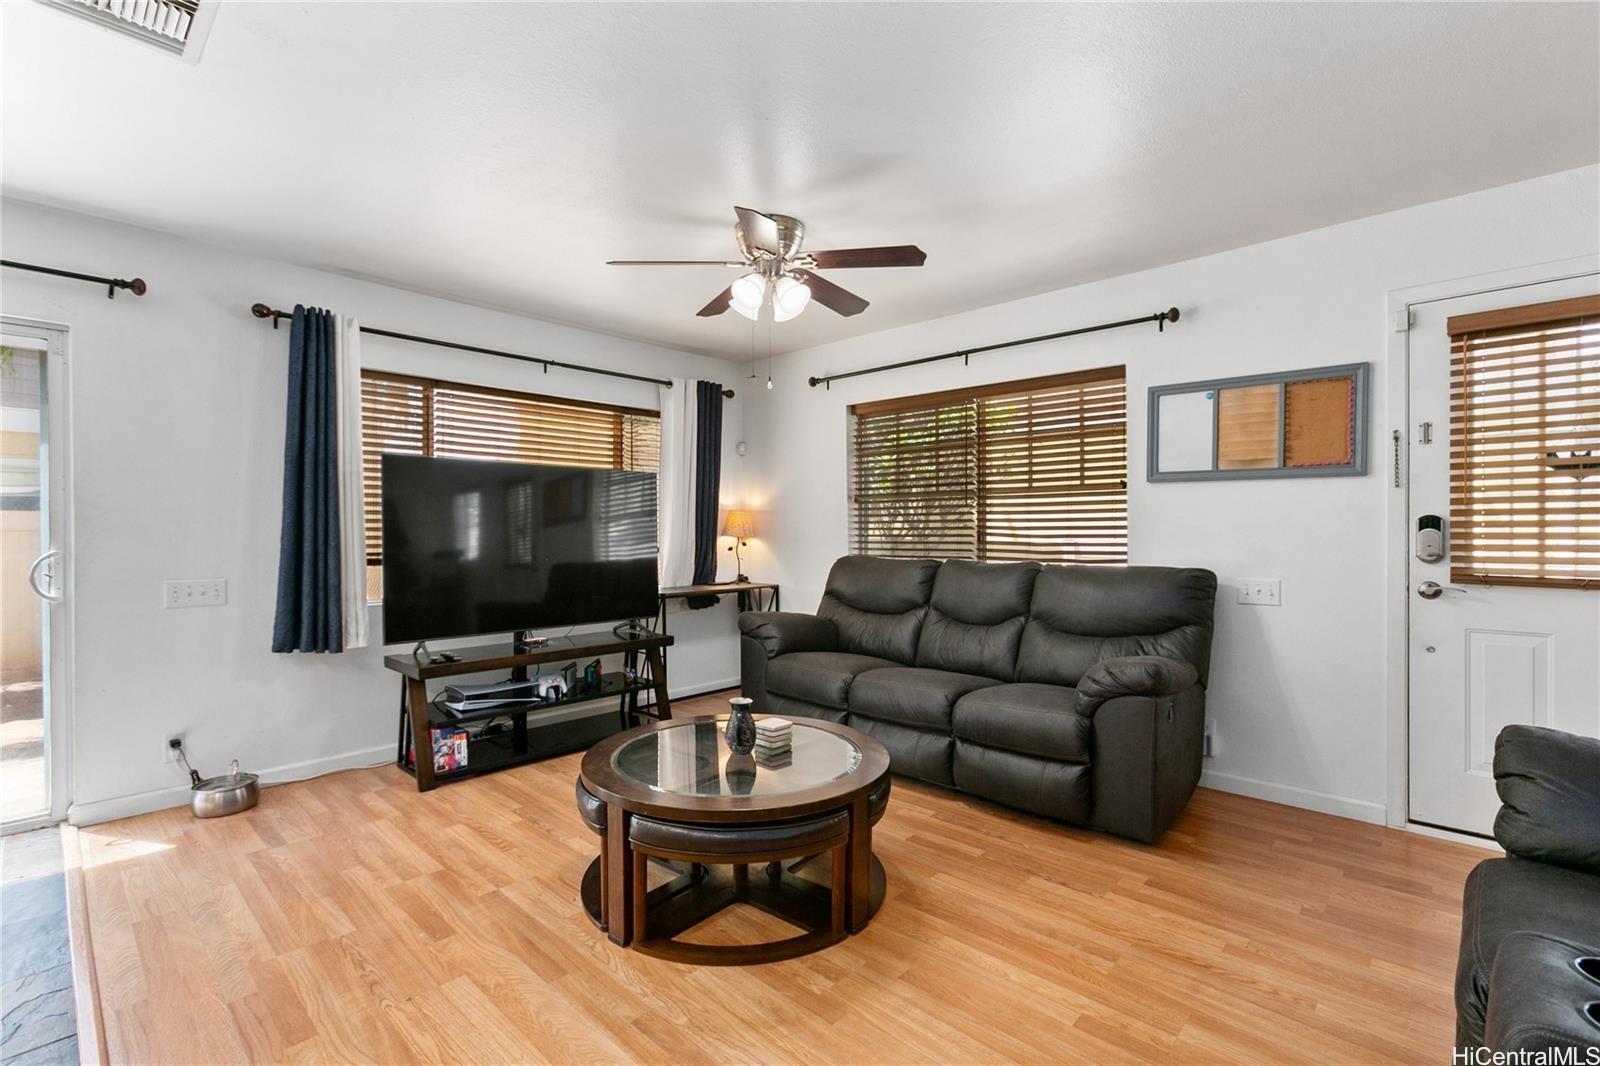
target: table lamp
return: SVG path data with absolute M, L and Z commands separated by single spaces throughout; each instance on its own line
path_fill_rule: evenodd
M 736 556 L 737 582 L 748 582 L 748 578 L 742 571 L 742 549 L 745 539 L 754 535 L 754 525 L 751 513 L 744 510 L 731 510 L 726 513 L 721 535 L 734 538 L 735 542 L 729 549 L 734 551 Z

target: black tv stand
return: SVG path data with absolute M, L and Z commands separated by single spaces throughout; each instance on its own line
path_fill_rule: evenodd
M 529 712 L 611 699 L 618 700 L 620 722 L 625 727 L 641 717 L 665 720 L 672 718 L 663 650 L 675 641 L 670 635 L 645 631 L 623 638 L 605 632 L 550 639 L 536 646 L 520 631 L 512 642 L 454 650 L 455 661 L 432 662 L 410 653 L 385 656 L 385 667 L 402 675 L 397 765 L 415 775 L 418 791 L 428 791 L 443 782 L 527 763 L 559 753 L 555 749 L 529 744 L 526 720 Z M 511 669 L 513 678 L 526 680 L 528 667 L 548 662 L 597 658 L 609 654 L 622 654 L 624 673 L 607 675 L 599 686 L 553 701 L 510 704 L 448 718 L 428 699 L 427 682 L 434 679 Z M 432 729 L 490 717 L 512 717 L 515 731 L 511 753 L 441 774 L 434 771 Z M 635 670 L 642 655 L 645 667 L 630 679 L 626 672 Z M 640 694 L 653 696 L 653 705 L 641 705 Z

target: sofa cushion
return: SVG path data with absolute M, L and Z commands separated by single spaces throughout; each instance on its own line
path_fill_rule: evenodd
M 1512 857 L 1482 861 L 1467 877 L 1464 893 L 1461 944 L 1456 979 L 1458 1042 L 1482 1045 L 1491 974 L 1500 944 L 1512 933 L 1527 929 L 1577 943 L 1600 953 L 1600 922 L 1600 877 L 1545 863 Z
M 852 715 L 849 725 L 881 742 L 889 753 L 892 772 L 935 784 L 949 786 L 953 784 L 952 765 L 953 740 L 948 734 Z
M 1153 655 L 1187 661 L 1196 668 L 1202 686 L 1207 682 L 1216 586 L 1215 574 L 1203 568 L 1044 566 L 1035 579 L 1029 617 L 1020 642 L 1016 680 L 1075 686 L 1088 669 L 1105 658 Z
M 847 707 L 847 697 L 854 679 L 863 672 L 895 665 L 889 660 L 844 652 L 801 652 L 780 656 L 769 661 L 766 672 L 766 683 L 768 692 L 843 711 Z
M 915 661 L 917 644 L 938 564 L 936 560 L 901 560 L 849 555 L 834 562 L 816 615 L 833 621 L 838 633 L 838 647 L 843 651 L 885 658 L 908 665 Z
M 982 675 L 1008 681 L 1014 676 L 1017 651 L 1039 564 L 1030 563 L 982 563 L 951 559 L 940 566 L 932 588 L 929 610 L 919 638 L 916 660 L 918 666 Z
M 1001 803 L 1059 820 L 1082 823 L 1088 820 L 1091 810 L 1090 788 L 1091 768 L 1085 764 L 1064 762 L 991 748 L 956 738 L 952 755 L 952 772 L 955 787 Z
M 1511 854 L 1600 875 L 1600 740 L 1542 727 L 1510 724 L 1496 737 L 1493 770 L 1496 786 L 1502 805 L 1494 824 L 1495 839 Z
M 813 718 L 847 725 L 848 713 L 843 709 L 824 707 L 805 701 L 774 694 L 768 694 L 768 714 L 791 719 Z
M 1050 685 L 1020 683 L 999 685 L 975 690 L 960 698 L 953 709 L 953 731 L 955 736 L 992 748 L 1066 761 L 1089 762 L 1092 719 L 1078 714 L 1073 709 L 1074 694 L 1073 689 Z
M 858 676 L 849 690 L 849 709 L 852 719 L 857 715 L 923 728 L 948 732 L 951 726 L 952 710 L 957 700 L 976 689 L 999 684 L 994 679 L 942 670 L 910 667 L 890 667 L 867 670 Z

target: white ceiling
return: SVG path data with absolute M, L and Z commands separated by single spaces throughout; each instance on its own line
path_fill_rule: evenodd
M 772 331 L 778 352 L 895 326 L 1576 166 L 1600 159 L 1600 4 L 979 5 L 530 5 L 451 3 L 248 3 L 224 2 L 197 67 L 35 3 L 2 3 L 4 192 L 314 266 L 676 346 L 735 356 L 751 352 L 751 325 L 733 314 L 701 320 L 693 313 L 735 275 L 714 269 L 608 269 L 607 258 L 722 258 L 732 253 L 732 204 L 802 217 L 811 249 L 918 242 L 929 255 L 922 269 L 832 271 L 829 277 L 873 302 L 852 320 L 816 307 Z

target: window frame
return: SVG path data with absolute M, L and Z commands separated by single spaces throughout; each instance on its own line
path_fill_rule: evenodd
M 1120 519 L 1120 550 L 1113 548 L 1108 557 L 1066 561 L 1072 565 L 1121 566 L 1128 565 L 1128 414 L 1126 365 L 1115 365 L 852 404 L 847 408 L 847 538 L 851 551 L 858 554 L 873 549 L 864 532 L 868 502 L 860 495 L 861 419 L 920 412 L 932 413 L 944 407 L 956 412 L 964 404 L 972 404 L 971 427 L 972 479 L 965 492 L 972 503 L 971 553 L 941 557 L 1016 562 L 1017 556 L 1003 552 L 993 556 L 987 549 L 993 541 L 991 526 L 995 524 L 987 503 L 1018 495 L 993 489 L 988 480 L 1000 471 L 986 453 L 996 434 L 985 414 L 984 403 L 1012 398 L 1029 401 L 1077 386 L 1087 389 L 1119 385 L 1122 391 L 1120 418 L 1104 424 L 1108 430 L 1120 426 L 1122 441 L 1120 472 L 1115 489 L 1107 489 L 1106 495 L 1120 495 L 1120 508 L 1113 511 Z M 1079 433 L 1079 441 L 1092 442 L 1094 434 Z M 960 442 L 952 442 L 951 455 L 961 450 Z M 894 557 L 928 557 L 914 553 Z M 1088 454 L 1080 445 L 1080 456 Z M 937 534 L 926 539 L 936 542 Z
M 1554 479 L 1571 476 L 1529 455 L 1557 456 L 1548 450 L 1551 440 L 1600 437 L 1587 420 L 1559 421 L 1561 415 L 1583 415 L 1590 375 L 1587 336 L 1600 337 L 1600 296 L 1591 295 L 1451 316 L 1445 324 L 1450 343 L 1449 519 L 1447 530 L 1451 582 L 1462 585 L 1600 591 L 1600 578 L 1581 572 L 1595 567 L 1590 539 L 1596 531 L 1593 508 L 1600 507 L 1600 482 L 1590 484 L 1588 474 L 1575 476 L 1572 495 L 1551 495 L 1551 490 L 1567 488 Z M 1564 568 L 1545 561 L 1549 540 L 1573 542 L 1555 549 L 1573 554 L 1569 574 L 1550 572 Z M 1469 387 L 1476 375 L 1483 383 L 1482 404 L 1474 408 Z M 1574 456 L 1593 454 L 1592 439 L 1571 446 Z M 1570 332 L 1570 355 L 1564 355 L 1560 336 Z M 1573 396 L 1554 395 L 1566 389 L 1576 390 Z M 1519 354 L 1540 359 L 1517 362 Z

